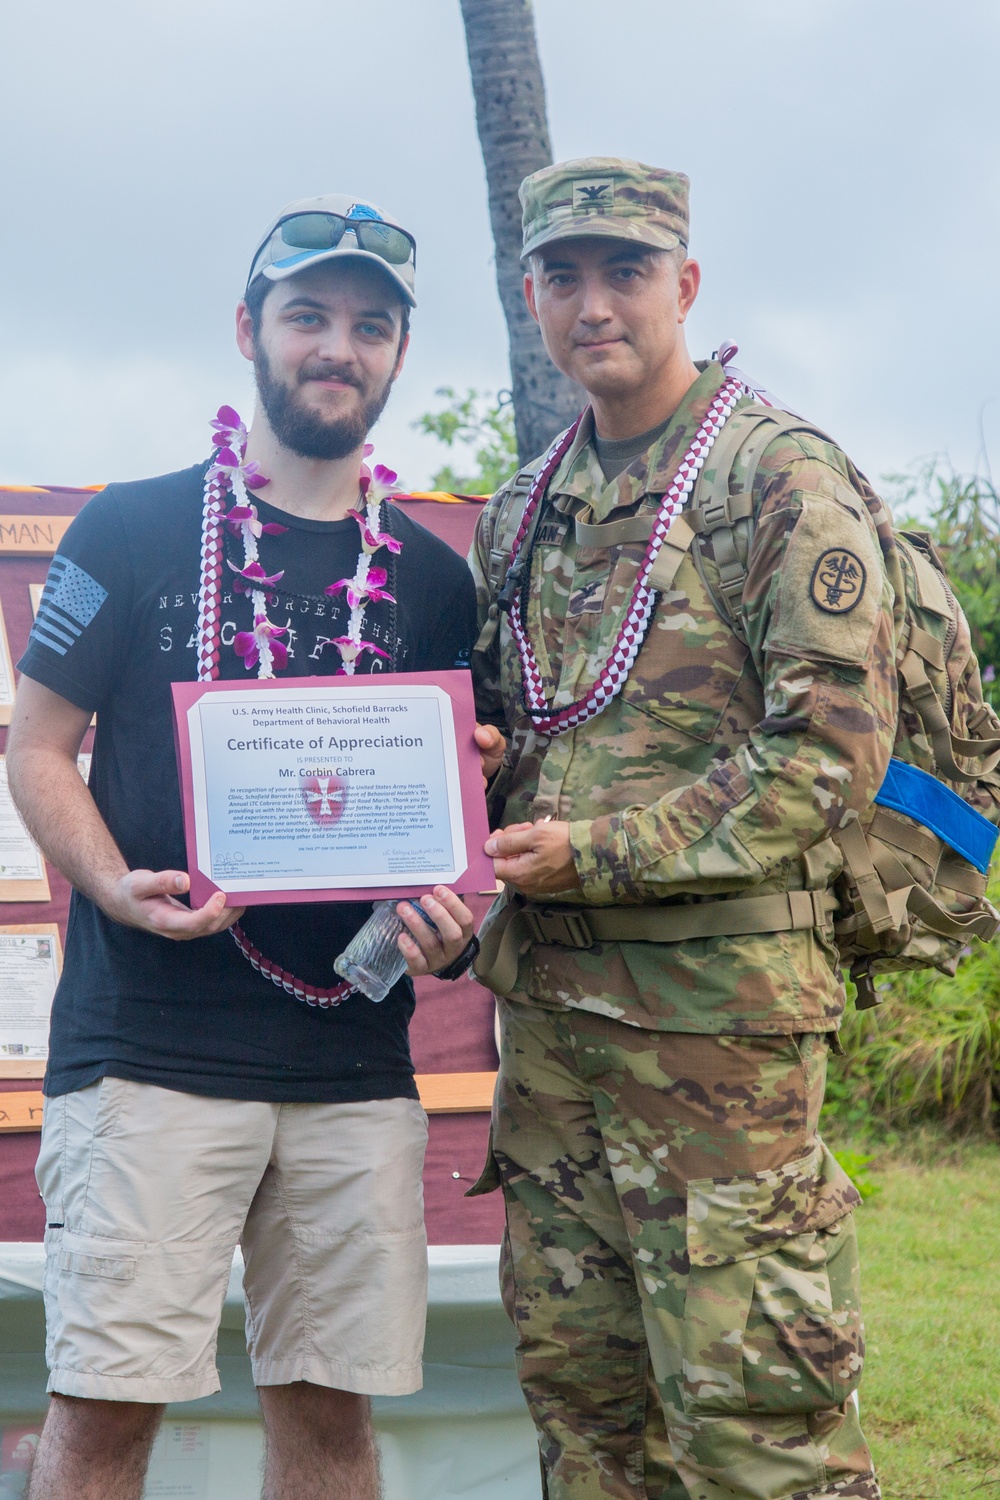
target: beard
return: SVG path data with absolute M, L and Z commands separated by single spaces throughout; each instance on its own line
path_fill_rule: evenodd
M 305 459 L 334 460 L 345 458 L 360 448 L 384 410 L 392 390 L 393 376 L 389 377 L 379 389 L 369 392 L 356 374 L 327 364 L 304 367 L 299 371 L 295 385 L 290 386 L 275 376 L 263 346 L 255 339 L 254 352 L 255 380 L 259 397 L 272 431 L 282 445 Z M 334 417 L 327 417 L 305 406 L 300 397 L 299 388 L 311 380 L 335 378 L 357 389 L 361 395 L 361 401 L 352 412 Z

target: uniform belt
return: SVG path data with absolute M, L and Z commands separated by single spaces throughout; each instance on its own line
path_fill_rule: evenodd
M 499 911 L 482 935 L 482 950 L 474 966 L 477 977 L 497 994 L 510 995 L 516 983 L 518 960 L 529 945 L 541 944 L 585 950 L 604 942 L 645 942 L 670 943 L 715 937 L 822 928 L 828 926 L 837 903 L 831 891 L 790 891 L 746 898 L 712 900 L 704 903 L 635 907 L 595 907 L 539 905 L 516 898 Z

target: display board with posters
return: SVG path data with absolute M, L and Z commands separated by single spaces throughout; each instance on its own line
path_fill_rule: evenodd
M 463 1195 L 479 1175 L 487 1146 L 489 1103 L 497 1064 L 493 997 L 468 976 L 455 982 L 423 980 L 417 982 L 418 1003 L 410 1033 L 421 1095 L 432 1118 L 424 1183 L 429 1240 L 436 1245 L 497 1245 L 502 1232 L 502 1205 L 498 1194 L 468 1199 Z M 7 653 L 0 665 L 0 756 L 6 752 L 6 722 L 17 693 L 16 663 L 25 647 L 50 562 L 67 527 L 95 489 L 0 487 L 0 610 Z M 33 1052 L 17 1054 L 17 1067 L 5 1074 L 0 1052 L 0 1241 L 41 1240 L 44 1223 L 33 1175 L 43 1103 L 40 1092 L 45 1059 Z M 57 963 L 58 939 L 64 941 L 70 890 L 59 872 L 32 853 L 20 830 L 7 820 L 7 837 L 17 858 L 17 877 L 28 883 L 0 889 L 0 926 L 53 933 L 48 962 Z M 426 494 L 398 500 L 397 504 L 465 556 L 482 502 L 476 498 Z M 82 746 L 81 774 L 87 774 L 95 730 L 91 727 Z M 489 903 L 490 894 L 467 898 L 480 920 Z M 39 1009 L 41 958 L 36 966 L 32 1008 Z M 18 952 L 17 963 L 24 969 L 24 952 Z M 11 1045 L 29 1045 L 19 1036 Z

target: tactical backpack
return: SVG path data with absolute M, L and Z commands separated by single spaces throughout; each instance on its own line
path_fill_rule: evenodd
M 967 622 L 929 534 L 909 529 L 893 533 L 904 584 L 894 610 L 900 697 L 893 757 L 875 802 L 862 821 L 853 819 L 832 835 L 844 867 L 833 888 L 835 941 L 856 986 L 859 1009 L 878 1004 L 874 975 L 929 966 L 953 976 L 960 956 L 973 937 L 988 941 L 1000 931 L 1000 915 L 986 898 L 987 875 L 1000 821 L 1000 718 L 985 700 Z M 669 590 L 685 556 L 690 555 L 721 615 L 742 639 L 740 610 L 754 528 L 752 486 L 764 452 L 779 436 L 803 433 L 832 444 L 827 435 L 800 417 L 754 402 L 739 409 L 726 421 L 686 508 L 673 521 L 652 570 L 649 585 L 661 592 Z M 536 466 L 516 474 L 495 522 L 495 544 L 487 564 L 492 606 L 476 648 L 486 650 L 530 562 L 532 536 L 526 536 L 512 567 L 513 541 Z M 750 904 L 776 903 L 772 896 L 655 910 L 662 921 L 670 912 L 674 929 L 644 921 L 641 909 L 616 914 L 639 937 L 662 940 L 778 927 L 777 920 L 755 924 Z M 653 518 L 647 513 L 598 528 L 604 544 L 648 540 Z M 566 942 L 556 928 L 575 919 L 572 910 L 526 912 L 535 941 Z M 581 911 L 591 940 L 613 940 L 616 917 L 588 909 Z M 851 481 L 875 518 L 887 513 L 866 478 L 850 465 Z M 808 853 L 815 868 L 829 867 L 834 851 L 821 845 Z M 732 488 L 737 471 L 743 483 L 737 493 Z

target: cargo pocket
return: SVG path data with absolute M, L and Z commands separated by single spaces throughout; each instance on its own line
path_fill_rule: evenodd
M 58 1254 L 58 1271 L 119 1281 L 130 1281 L 135 1279 L 137 1266 L 136 1257 L 99 1255 L 63 1249 Z
M 698 1180 L 688 1183 L 687 1242 L 690 1265 L 682 1336 L 684 1408 L 691 1415 L 810 1412 L 840 1406 L 859 1384 L 864 1352 L 855 1228 L 852 1213 L 861 1196 L 822 1142 L 809 1156 L 754 1177 Z

